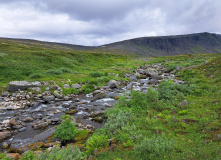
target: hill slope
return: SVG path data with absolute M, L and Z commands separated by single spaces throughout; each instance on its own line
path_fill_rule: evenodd
M 200 33 L 185 35 L 168 36 L 148 37 L 144 37 L 127 40 L 122 41 L 108 44 L 99 46 L 85 46 L 69 44 L 62 43 L 48 42 L 34 40 L 22 39 L 0 38 L 0 43 L 12 43 L 35 47 L 39 47 L 43 48 L 69 51 L 78 50 L 83 50 L 84 52 L 88 51 L 99 52 L 105 52 L 119 54 L 130 54 L 155 57 L 158 56 L 167 56 L 185 54 L 209 53 L 221 53 L 221 35 L 208 33 Z
M 207 53 L 220 53 L 221 51 L 221 35 L 217 34 L 205 33 L 199 33 L 195 34 L 184 35 L 172 36 L 150 37 L 145 37 L 132 39 L 114 43 L 105 45 L 100 47 L 103 50 L 113 50 L 118 51 L 122 53 L 124 52 L 133 53 L 138 55 L 157 56 L 164 56 L 173 55 L 186 54 Z

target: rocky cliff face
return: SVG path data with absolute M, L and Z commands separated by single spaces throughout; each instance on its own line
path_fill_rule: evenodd
M 159 56 L 170 55 L 188 54 L 205 53 L 221 53 L 221 35 L 216 34 L 204 33 L 199 33 L 197 34 L 184 35 L 174 36 L 150 37 L 145 37 L 128 40 L 109 44 L 102 46 L 102 49 L 109 50 L 115 50 L 121 52 L 126 52 L 133 53 L 139 55 Z

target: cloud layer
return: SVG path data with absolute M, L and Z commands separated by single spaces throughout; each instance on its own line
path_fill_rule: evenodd
M 219 8 L 221 5 L 221 0 L 213 0 L 212 2 L 209 0 L 166 0 L 109 0 L 62 0 L 18 0 L 0 0 L 0 37 L 19 38 L 25 38 L 42 40 L 67 43 L 83 45 L 100 45 L 117 41 L 139 37 L 150 36 L 158 36 L 184 34 L 200 32 L 204 32 L 221 33 L 221 23 L 220 19 L 221 11 Z

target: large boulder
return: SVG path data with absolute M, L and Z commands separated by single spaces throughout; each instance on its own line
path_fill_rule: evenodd
M 111 89 L 119 87 L 118 86 L 118 82 L 115 80 L 110 80 L 108 83 L 108 87 L 111 88 Z
M 77 89 L 81 88 L 82 87 L 78 84 L 72 84 L 71 87 Z
M 151 68 L 147 68 L 147 69 L 143 71 L 144 74 L 150 77 L 157 77 L 158 75 L 158 71 L 155 69 Z
M 35 82 L 21 81 L 13 81 L 9 82 L 9 83 L 7 87 L 7 90 L 10 92 L 21 90 L 27 90 L 25 89 L 36 87 L 41 86 L 41 83 L 37 81 Z

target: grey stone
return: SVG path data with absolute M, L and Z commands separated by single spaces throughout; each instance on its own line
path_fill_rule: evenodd
M 108 87 L 111 88 L 111 89 L 119 87 L 118 86 L 118 82 L 115 80 L 110 80 L 108 83 Z
M 136 72 L 134 75 L 134 76 L 139 77 L 140 77 L 140 73 Z
M 82 87 L 78 84 L 72 84 L 71 87 L 72 88 L 78 89 Z
M 0 132 L 0 143 L 4 140 L 12 136 L 12 134 L 8 131 L 3 131 L 5 132 Z
M 40 120 L 42 121 L 39 121 L 33 124 L 32 127 L 32 128 L 36 130 L 41 129 L 47 128 L 46 127 L 50 124 L 46 121 L 47 122 Z
M 54 91 L 54 96 L 60 99 L 64 97 L 63 96 L 61 92 L 60 94 L 58 90 L 57 90 Z
M 22 120 L 25 122 L 31 122 L 35 120 L 31 117 L 26 117 L 26 118 Z
M 25 127 L 21 128 L 17 131 L 22 132 L 24 131 L 28 128 Z
M 182 66 L 177 66 L 176 69 L 178 71 L 180 71 L 184 69 L 184 67 Z
M 55 97 L 56 96 L 50 95 L 52 96 L 43 96 L 43 100 L 47 102 L 49 102 L 54 101 Z
M 64 84 L 63 87 L 64 88 L 68 89 L 69 88 L 71 87 L 67 84 Z
M 137 80 L 137 77 L 134 75 L 132 75 L 128 78 L 133 81 Z
M 147 69 L 143 71 L 144 74 L 150 77 L 158 76 L 158 71 L 155 69 L 151 68 L 147 68 Z
M 21 81 L 13 81 L 9 82 L 9 83 L 7 87 L 7 89 L 9 92 L 18 91 L 19 89 L 21 90 L 25 90 L 29 88 L 41 86 L 41 83 L 37 81 L 35 82 Z
M 37 92 L 41 92 L 41 88 L 39 87 L 34 87 L 30 89 L 32 89 L 32 90 Z

